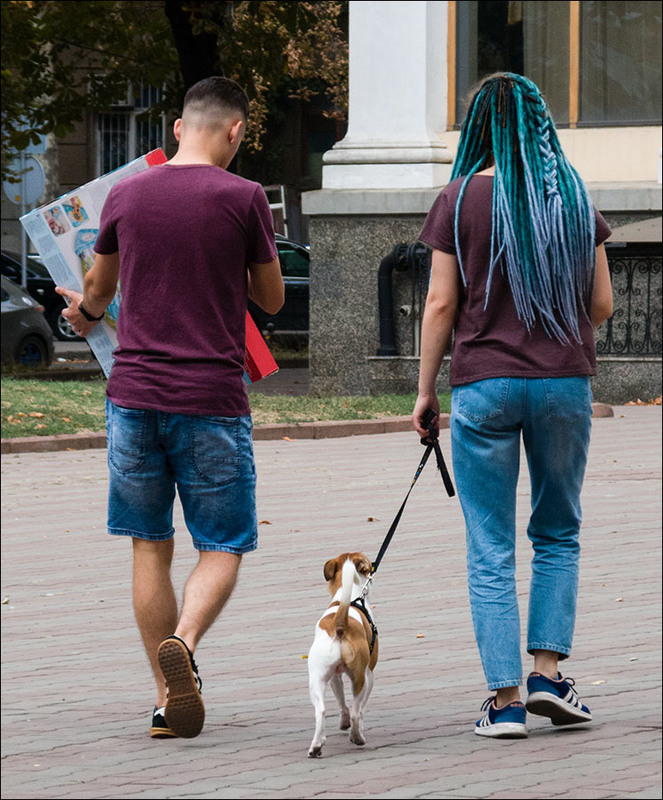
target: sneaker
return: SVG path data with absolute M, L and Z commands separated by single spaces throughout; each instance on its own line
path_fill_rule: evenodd
M 177 737 L 177 734 L 170 728 L 168 726 L 165 719 L 165 706 L 159 709 L 155 706 L 153 711 L 151 727 L 150 728 L 150 738 L 170 738 Z
M 570 678 L 563 678 L 559 672 L 557 679 L 553 680 L 537 672 L 532 672 L 527 681 L 528 697 L 526 703 L 526 710 L 536 715 L 549 717 L 554 725 L 568 725 L 592 721 L 591 711 L 580 700 L 574 688 L 575 682 Z
M 164 716 L 168 727 L 178 736 L 184 738 L 195 738 L 201 731 L 204 723 L 205 711 L 201 694 L 202 682 L 199 676 L 197 666 L 187 645 L 181 637 L 173 635 L 166 638 L 160 645 L 158 651 L 158 662 L 166 681 L 168 693 Z
M 526 709 L 522 702 L 514 701 L 501 708 L 497 708 L 495 704 L 496 697 L 489 697 L 481 707 L 481 711 L 487 711 L 486 715 L 475 724 L 475 733 L 482 736 L 497 738 L 527 738 L 526 715 Z

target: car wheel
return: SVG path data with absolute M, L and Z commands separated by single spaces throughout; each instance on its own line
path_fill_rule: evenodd
M 21 341 L 17 347 L 15 353 L 15 361 L 27 367 L 47 367 L 49 362 L 48 348 L 45 342 L 39 337 L 31 334 Z
M 47 315 L 47 320 L 56 338 L 62 341 L 82 341 L 82 338 L 75 333 L 70 323 L 62 314 L 62 308 L 54 309 Z

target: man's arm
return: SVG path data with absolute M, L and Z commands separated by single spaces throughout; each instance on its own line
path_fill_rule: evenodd
M 418 396 L 413 413 L 413 425 L 422 438 L 428 435 L 427 429 L 423 422 L 424 415 L 429 408 L 437 416 L 433 423 L 437 429 L 440 409 L 436 389 L 436 382 L 444 354 L 447 349 L 453 328 L 458 302 L 458 263 L 456 257 L 438 250 L 432 252 L 431 279 L 422 322 L 420 369 Z
M 62 312 L 78 335 L 87 336 L 97 323 L 97 321 L 88 321 L 79 310 L 81 302 L 89 316 L 97 317 L 102 315 L 116 293 L 120 267 L 119 252 L 108 255 L 95 254 L 94 264 L 85 276 L 83 294 L 58 286 L 56 292 L 71 301 L 69 307 Z
M 277 258 L 270 262 L 263 264 L 249 263 L 248 268 L 248 297 L 268 314 L 274 315 L 282 308 L 284 301 L 284 286 L 279 259 Z

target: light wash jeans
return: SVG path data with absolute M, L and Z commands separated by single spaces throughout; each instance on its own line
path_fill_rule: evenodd
M 527 634 L 527 651 L 542 649 L 558 652 L 563 660 L 570 654 L 575 622 L 579 564 L 580 495 L 587 460 L 591 423 L 591 391 L 589 377 L 533 379 L 496 377 L 452 389 L 451 439 L 454 474 L 466 524 L 468 582 L 474 629 L 489 690 L 522 684 L 519 608 L 515 580 L 516 494 L 522 437 L 529 467 L 531 486 L 531 514 L 527 531 L 533 547 Z

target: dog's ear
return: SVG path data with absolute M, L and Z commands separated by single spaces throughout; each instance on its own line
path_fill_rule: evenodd
M 330 581 L 334 579 L 338 569 L 338 564 L 337 559 L 329 559 L 325 564 L 323 570 L 324 577 L 326 581 Z
M 372 565 L 366 556 L 362 554 L 355 555 L 354 561 L 355 567 L 358 573 L 366 577 L 371 573 L 372 569 Z

